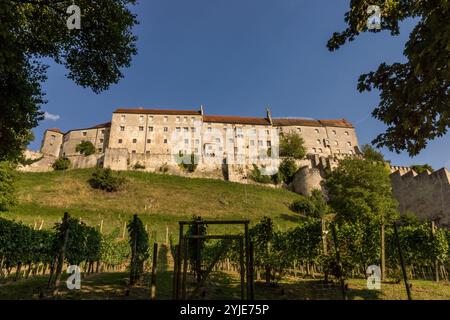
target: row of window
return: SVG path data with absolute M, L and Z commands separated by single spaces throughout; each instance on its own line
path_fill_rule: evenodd
M 260 140 L 258 140 L 258 146 L 263 147 L 264 145 L 264 141 Z M 249 140 L 250 146 L 255 146 L 255 140 Z M 266 147 L 271 147 L 271 141 L 270 140 L 266 141 Z M 118 139 L 118 144 L 122 144 L 123 143 L 123 139 Z M 164 138 L 163 143 L 166 144 L 168 143 L 168 139 L 166 138 Z M 184 143 L 187 144 L 189 144 L 189 139 L 184 139 Z M 221 140 L 220 138 L 216 138 L 216 142 L 220 144 Z M 137 139 L 132 139 L 132 143 L 135 144 L 137 143 Z M 147 143 L 150 144 L 152 143 L 152 139 L 147 139 Z M 199 144 L 200 143 L 199 139 L 195 139 L 195 144 Z M 229 143 L 234 143 L 234 139 L 228 139 Z M 101 141 L 102 143 L 102 138 Z
M 143 115 L 140 115 L 139 117 L 139 121 L 142 122 L 144 122 L 145 118 Z M 153 122 L 154 118 L 154 116 L 150 115 L 148 117 L 148 121 L 151 122 Z M 126 115 L 121 115 L 121 122 L 125 122 L 126 120 Z M 163 116 L 163 122 L 168 122 L 168 116 Z M 176 117 L 176 122 L 179 123 L 181 122 L 181 117 L 179 116 Z M 188 121 L 188 117 L 183 117 L 183 123 L 187 123 Z M 196 117 L 191 117 L 191 122 L 195 122 Z
M 302 132 L 302 128 L 301 127 L 297 127 L 297 131 L 300 133 Z M 320 130 L 316 128 L 315 131 L 315 133 L 319 134 L 320 132 Z M 332 133 L 335 135 L 337 135 L 337 131 L 336 130 L 332 130 Z M 349 132 L 347 131 L 346 131 L 343 133 L 347 136 L 349 136 Z M 283 128 L 280 128 L 280 131 L 283 132 Z
M 189 132 L 189 127 L 185 127 L 181 128 L 182 127 L 177 127 L 175 128 L 176 132 L 181 132 L 181 129 L 183 129 L 183 132 Z M 236 132 L 238 135 L 238 137 L 243 137 L 243 133 L 242 128 L 238 127 L 237 129 L 236 127 Z M 155 127 L 151 126 L 147 128 L 149 132 L 153 132 Z M 144 126 L 138 126 L 138 130 L 140 131 L 144 131 Z M 169 127 L 163 127 L 163 132 L 167 132 L 169 131 Z M 196 128 L 191 126 L 190 131 L 192 132 L 196 132 Z M 120 126 L 120 131 L 124 132 L 125 130 L 125 126 Z M 212 127 L 208 127 L 207 130 L 208 132 L 212 132 Z M 268 136 L 270 134 L 270 130 L 265 130 L 265 132 Z M 253 133 L 256 134 L 256 129 L 254 129 L 249 133 Z M 223 130 L 226 131 L 229 129 L 225 127 L 224 126 Z

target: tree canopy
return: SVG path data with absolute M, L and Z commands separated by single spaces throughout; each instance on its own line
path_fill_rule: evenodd
M 367 12 L 369 5 L 378 5 L 382 11 L 381 31 L 389 30 L 393 36 L 400 33 L 399 23 L 409 18 L 414 18 L 419 21 L 411 33 L 403 53 L 407 59 L 406 63 L 381 64 L 376 71 L 361 75 L 358 82 L 358 90 L 362 92 L 376 89 L 380 91 L 380 101 L 378 106 L 373 110 L 372 115 L 387 125 L 386 132 L 379 134 L 372 142 L 379 147 L 386 147 L 391 151 L 399 152 L 405 150 L 412 156 L 416 155 L 427 146 L 428 141 L 443 136 L 447 132 L 450 122 L 450 71 L 449 67 L 450 55 L 450 5 L 448 0 L 350 0 L 350 9 L 345 15 L 345 21 L 349 27 L 342 32 L 335 32 L 327 45 L 330 51 L 337 50 L 348 41 L 352 41 L 362 32 L 377 32 L 377 30 L 368 30 L 366 22 L 369 16 Z
M 280 157 L 286 157 L 296 159 L 302 159 L 306 156 L 307 151 L 304 145 L 304 141 L 302 137 L 298 133 L 294 132 L 289 132 L 281 134 L 280 140 L 279 153 Z
M 375 163 L 369 160 L 358 159 L 345 159 L 341 160 L 337 168 L 331 172 L 326 182 L 326 187 L 328 191 L 329 200 L 329 204 L 337 215 L 337 217 L 345 221 L 388 221 L 397 216 L 397 203 L 392 194 L 392 188 L 388 170 L 382 163 Z
M 46 78 L 46 66 L 43 62 L 43 58 L 47 58 L 65 66 L 68 71 L 67 77 L 80 86 L 91 88 L 95 93 L 108 89 L 110 85 L 116 83 L 123 77 L 122 68 L 130 66 L 132 56 L 136 53 L 136 38 L 132 33 L 132 27 L 138 23 L 136 17 L 129 9 L 130 5 L 135 4 L 136 0 L 77 0 L 76 4 L 81 8 L 81 29 L 68 30 L 65 22 L 69 16 L 65 10 L 74 2 L 70 0 L 10 0 L 0 2 L 0 129 L 0 160 L 19 160 L 24 148 L 33 137 L 30 130 L 44 118 L 39 106 L 45 102 L 41 84 Z
M 365 159 L 369 160 L 376 161 L 384 162 L 385 160 L 383 154 L 379 151 L 374 148 L 369 144 L 365 144 L 361 146 L 361 151 L 364 158 Z
M 94 154 L 96 151 L 95 146 L 89 141 L 84 141 L 82 142 L 76 146 L 76 152 L 80 152 L 79 153 L 87 156 L 90 155 Z

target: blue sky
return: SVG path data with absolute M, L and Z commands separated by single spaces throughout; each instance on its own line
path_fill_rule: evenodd
M 45 119 L 34 131 L 36 139 L 29 147 L 38 150 L 44 129 L 57 126 L 63 130 L 86 127 L 110 120 L 112 111 L 118 107 L 175 108 L 197 108 L 203 103 L 206 113 L 248 116 L 265 116 L 265 106 L 270 106 L 274 117 L 291 116 L 323 119 L 346 118 L 355 125 L 360 143 L 367 143 L 385 129 L 384 125 L 369 115 L 378 102 L 378 93 L 357 93 L 356 85 L 359 75 L 376 69 L 380 63 L 404 62 L 403 47 L 414 24 L 411 20 L 401 25 L 401 36 L 391 37 L 389 33 L 365 34 L 333 53 L 327 50 L 326 44 L 332 33 L 345 29 L 343 18 L 350 1 L 310 0 L 143 0 L 132 10 L 137 13 L 140 24 L 134 29 L 138 37 L 138 55 L 134 57 L 132 66 L 124 71 L 125 78 L 105 92 L 97 95 L 90 90 L 79 87 L 65 77 L 66 71 L 63 67 L 50 63 L 47 82 L 43 85 L 48 103 L 41 109 L 60 118 L 56 120 Z M 397 165 L 428 163 L 437 168 L 450 165 L 450 139 L 449 134 L 428 144 L 428 148 L 415 158 L 411 158 L 405 153 L 397 154 L 382 150 L 386 157 Z

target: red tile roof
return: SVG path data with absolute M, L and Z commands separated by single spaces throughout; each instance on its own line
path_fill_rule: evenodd
M 137 114 L 148 114 L 169 115 L 201 115 L 201 111 L 199 110 L 180 110 L 158 109 L 150 109 L 136 108 L 130 109 L 124 108 L 120 108 L 115 110 L 113 113 Z
M 273 119 L 273 124 L 276 126 L 311 126 L 318 127 L 322 126 L 319 121 L 310 119 L 290 118 L 283 119 L 277 118 L 278 119 Z
M 269 120 L 265 118 L 247 117 L 230 116 L 208 115 L 203 115 L 203 122 L 220 123 L 240 124 L 259 125 L 270 125 L 270 124 Z
M 100 124 L 90 127 L 86 128 L 72 129 L 68 131 L 65 133 L 63 134 L 66 134 L 73 131 L 91 130 L 94 129 L 107 128 L 111 127 L 111 122 L 107 122 L 105 123 Z
M 319 120 L 320 123 L 324 126 L 338 127 L 353 128 L 353 126 L 348 120 L 344 119 L 339 119 L 337 120 Z

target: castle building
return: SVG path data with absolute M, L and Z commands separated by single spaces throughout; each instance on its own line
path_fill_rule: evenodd
M 55 157 L 71 157 L 80 156 L 75 147 L 83 141 L 90 141 L 95 146 L 99 163 L 106 167 L 118 170 L 125 170 L 131 165 L 139 163 L 147 168 L 157 169 L 162 165 L 174 165 L 188 156 L 195 155 L 197 164 L 206 166 L 237 165 L 247 165 L 254 164 L 266 166 L 268 162 L 277 158 L 279 137 L 283 133 L 296 132 L 303 137 L 308 154 L 321 156 L 352 155 L 359 153 L 357 136 L 353 125 L 345 119 L 333 120 L 314 120 L 298 118 L 272 118 L 271 111 L 267 109 L 266 117 L 250 117 L 206 115 L 202 106 L 197 110 L 178 110 L 131 108 L 121 108 L 114 111 L 110 122 L 88 128 L 71 130 L 65 133 L 58 129 L 49 129 L 45 132 L 41 147 L 41 153 Z

